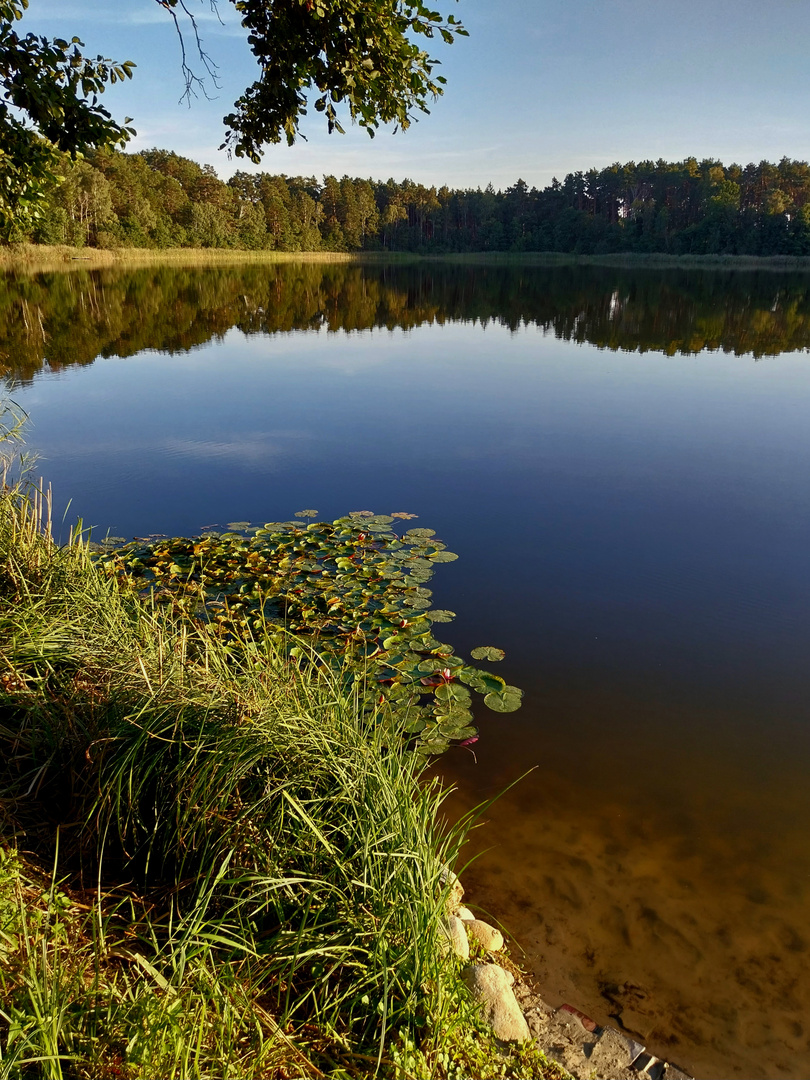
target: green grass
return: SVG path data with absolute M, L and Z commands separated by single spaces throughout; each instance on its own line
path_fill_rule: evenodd
M 299 666 L 262 639 L 250 641 L 236 660 L 204 624 L 173 621 L 99 574 L 80 535 L 60 549 L 47 530 L 48 502 L 36 489 L 6 486 L 0 500 L 0 1077 L 389 1077 L 558 1076 L 533 1046 L 504 1055 L 484 1029 L 436 935 L 444 909 L 443 867 L 456 864 L 469 822 L 449 828 L 440 814 L 445 792 L 405 759 L 400 734 L 384 716 L 366 717 L 335 680 Z

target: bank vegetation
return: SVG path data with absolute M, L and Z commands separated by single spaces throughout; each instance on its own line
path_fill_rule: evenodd
M 504 1055 L 482 1025 L 458 978 L 457 963 L 439 944 L 449 865 L 456 864 L 469 821 L 450 828 L 441 817 L 444 793 L 351 697 L 340 683 L 257 636 L 235 655 L 202 623 L 177 619 L 100 572 L 80 531 L 62 548 L 50 538 L 47 499 L 35 485 L 5 484 L 0 500 L 0 1075 L 10 1078 L 368 1077 L 543 1076 L 548 1066 L 534 1047 Z

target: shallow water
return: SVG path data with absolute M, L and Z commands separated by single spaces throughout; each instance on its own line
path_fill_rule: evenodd
M 810 749 L 810 423 L 810 279 L 776 275 L 476 268 L 306 266 L 241 270 L 103 272 L 0 280 L 0 360 L 32 420 L 29 439 L 68 516 L 118 536 L 196 532 L 205 525 L 281 519 L 306 506 L 333 518 L 349 510 L 413 511 L 462 557 L 434 578 L 435 603 L 459 614 L 443 635 L 463 650 L 486 643 L 507 649 L 500 674 L 526 690 L 525 706 L 511 717 L 482 713 L 479 744 L 450 752 L 437 768 L 460 788 L 447 807 L 458 814 L 534 769 L 487 812 L 469 853 L 487 850 L 464 874 L 468 895 L 514 930 L 550 1002 L 567 1001 L 601 1021 L 611 1020 L 702 1078 L 810 1075 L 809 1007 Z

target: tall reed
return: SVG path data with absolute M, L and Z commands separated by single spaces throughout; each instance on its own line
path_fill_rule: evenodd
M 343 681 L 298 666 L 264 638 L 253 639 L 236 658 L 202 623 L 174 618 L 98 573 L 80 530 L 60 549 L 48 534 L 49 501 L 41 486 L 7 487 L 0 494 L 0 814 L 7 854 L 0 873 L 0 1075 L 164 1077 L 543 1075 L 542 1058 L 530 1048 L 504 1060 L 479 1024 L 437 933 L 444 908 L 445 866 L 455 864 L 469 821 L 450 829 L 440 817 L 444 791 L 409 765 L 387 717 L 367 717 L 343 691 Z M 14 840 L 39 862 L 13 855 Z

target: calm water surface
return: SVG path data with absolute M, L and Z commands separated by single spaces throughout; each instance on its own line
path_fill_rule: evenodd
M 492 807 L 469 847 L 468 898 L 514 930 L 549 1001 L 572 1003 L 601 1022 L 614 1022 L 702 1078 L 810 1076 L 810 784 L 810 279 L 777 275 L 433 266 L 305 267 L 81 273 L 0 280 L 0 366 L 31 419 L 29 438 L 67 516 L 114 535 L 187 534 L 234 520 L 282 520 L 306 506 L 331 519 L 350 510 L 411 511 L 462 557 L 436 573 L 435 601 L 459 614 L 445 636 L 463 650 L 490 643 L 507 649 L 501 675 L 528 691 L 522 711 L 506 718 L 482 711 L 476 751 L 454 749 L 438 766 L 459 788 L 447 805 L 458 814 L 533 770 Z

